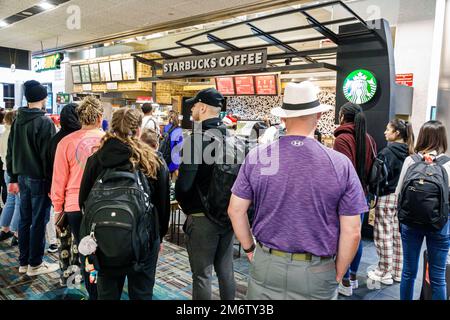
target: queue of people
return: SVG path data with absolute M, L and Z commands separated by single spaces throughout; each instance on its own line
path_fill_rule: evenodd
M 374 242 L 379 259 L 377 266 L 366 275 L 369 279 L 389 285 L 399 281 L 401 299 L 412 300 L 422 241 L 426 240 L 433 300 L 447 299 L 445 274 L 449 243 L 448 209 L 450 160 L 445 154 L 447 150 L 446 129 L 439 121 L 429 121 L 422 126 L 415 146 L 411 123 L 398 119 L 391 120 L 386 126 L 385 137 L 388 145 L 379 152 L 375 141 L 367 131 L 363 109 L 359 105 L 348 103 L 341 107 L 333 150 L 324 146 L 317 139 L 317 124 L 322 114 L 333 107 L 319 103 L 316 89 L 310 82 L 290 83 L 286 87 L 282 106 L 272 109 L 272 115 L 282 119 L 283 134 L 268 134 L 255 146 L 249 146 L 235 138 L 219 116 L 226 99 L 215 89 L 204 89 L 186 103 L 191 107 L 194 124 L 193 133 L 184 139 L 176 111 L 170 112 L 168 125 L 160 132 L 149 103 L 141 109 L 122 108 L 113 113 L 108 132 L 103 130 L 103 109 L 100 100 L 88 97 L 79 104 L 68 104 L 62 110 L 60 120 L 61 130 L 57 133 L 51 120 L 45 116 L 46 89 L 35 80 L 24 83 L 28 106 L 5 114 L 5 128 L 0 140 L 0 155 L 8 190 L 0 222 L 0 241 L 12 238 L 19 246 L 19 272 L 31 277 L 61 269 L 61 286 L 68 286 L 70 281 L 84 284 L 91 300 L 119 300 L 127 278 L 130 299 L 152 300 L 158 257 L 169 226 L 170 210 L 170 181 L 175 180 L 175 196 L 187 219 L 183 227 L 192 275 L 192 298 L 196 300 L 212 300 L 212 271 L 217 272 L 221 300 L 234 300 L 236 295 L 233 261 L 233 243 L 236 236 L 251 263 L 247 299 L 337 299 L 338 295 L 351 296 L 359 287 L 357 276 L 362 255 L 361 227 L 364 217 L 375 202 Z M 50 221 L 58 236 L 59 264 L 49 264 L 43 260 L 46 224 Z M 371 175 L 374 167 L 381 165 L 386 176 L 373 193 Z M 438 190 L 441 197 L 431 205 L 420 197 L 436 197 Z

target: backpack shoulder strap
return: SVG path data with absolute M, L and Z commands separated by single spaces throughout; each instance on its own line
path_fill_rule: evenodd
M 420 162 L 422 161 L 422 157 L 418 154 L 415 154 L 411 156 L 411 157 L 414 162 L 415 163 Z
M 445 165 L 446 163 L 450 161 L 450 157 L 449 157 L 445 155 L 442 156 L 437 158 L 436 159 L 436 163 L 441 166 Z

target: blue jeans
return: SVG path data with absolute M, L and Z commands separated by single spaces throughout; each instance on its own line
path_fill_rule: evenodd
M 8 193 L 1 217 L 0 218 L 0 227 L 9 227 L 12 232 L 18 231 L 18 227 L 20 218 L 20 198 L 19 194 L 15 195 L 11 193 Z M 4 173 L 4 178 L 7 186 L 10 182 L 10 178 L 6 171 Z
M 401 300 L 413 300 L 414 288 L 414 283 L 417 275 L 422 244 L 425 237 L 428 255 L 429 267 L 429 274 L 432 291 L 432 300 L 447 300 L 445 272 L 446 274 L 446 264 L 449 247 L 449 223 L 447 223 L 441 231 L 424 231 L 401 224 L 401 233 L 403 249 L 403 266 L 402 279 L 400 287 L 400 296 Z
M 343 279 L 348 280 L 350 279 L 350 274 L 355 275 L 357 274 L 361 260 L 363 252 L 363 246 L 362 239 L 359 244 L 357 252 L 349 268 L 343 278 Z M 364 214 L 365 213 L 361 214 L 361 224 L 363 223 L 364 219 Z
M 49 221 L 51 201 L 48 196 L 49 188 L 49 184 L 46 180 L 32 178 L 25 176 L 19 176 L 20 200 L 19 244 L 20 255 L 19 256 L 20 266 L 25 266 L 29 265 L 33 267 L 39 266 L 42 262 L 45 248 L 45 234 L 46 222 Z

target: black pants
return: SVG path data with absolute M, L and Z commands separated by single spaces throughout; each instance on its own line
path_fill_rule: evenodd
M 80 238 L 80 229 L 82 218 L 82 213 L 78 211 L 79 212 L 66 212 L 69 226 L 75 241 L 75 244 L 77 247 L 81 239 Z M 97 300 L 97 285 L 89 283 L 89 273 L 86 272 L 83 267 L 84 263 L 80 263 L 82 269 L 81 272 L 82 272 L 86 289 L 89 295 L 89 300 Z M 79 259 L 85 259 L 85 257 L 79 254 Z
M 160 246 L 160 242 L 159 239 L 153 243 L 147 263 L 145 264 L 144 271 L 136 273 L 132 272 L 116 276 L 106 275 L 99 271 L 97 283 L 98 291 L 98 300 L 120 300 L 126 277 L 128 280 L 128 292 L 130 300 L 152 300 L 153 296 L 153 289 L 155 281 L 155 276 L 159 250 Z
M 187 249 L 191 268 L 193 281 L 192 288 L 192 300 L 212 300 L 212 272 L 213 266 L 216 271 L 219 283 L 220 296 L 221 300 L 234 300 L 236 292 L 236 285 L 234 277 L 233 264 L 233 242 L 234 234 L 232 228 L 224 228 L 212 222 L 205 216 L 199 217 L 195 217 L 190 214 L 187 218 L 184 229 Z

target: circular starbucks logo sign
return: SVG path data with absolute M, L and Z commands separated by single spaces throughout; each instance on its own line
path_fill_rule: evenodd
M 371 100 L 375 96 L 377 89 L 377 81 L 374 75 L 370 72 L 366 70 L 362 69 L 358 69 L 349 74 L 345 79 L 343 89 L 345 98 L 349 101 L 356 104 L 364 104 Z

